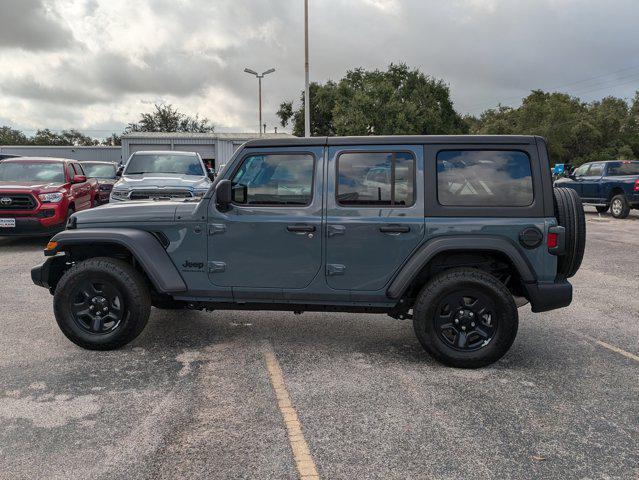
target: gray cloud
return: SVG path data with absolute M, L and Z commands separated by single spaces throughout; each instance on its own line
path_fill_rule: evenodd
M 46 8 L 42 0 L 3 0 L 0 9 L 0 49 L 9 48 L 18 48 L 28 50 L 55 50 L 70 46 L 73 41 L 73 36 L 70 30 L 63 24 L 61 19 Z
M 35 1 L 4 0 L 0 26 L 15 22 L 9 45 L 5 27 L 0 28 L 0 48 L 10 45 L 28 50 L 57 49 L 65 54 L 37 79 L 31 71 L 0 78 L 0 102 L 19 98 L 33 106 L 47 104 L 52 128 L 82 119 L 83 125 L 124 125 L 132 118 L 92 118 L 98 111 L 127 111 L 125 106 L 141 99 L 168 97 L 178 106 L 189 105 L 224 128 L 223 118 L 239 118 L 233 128 L 249 128 L 255 123 L 257 95 L 256 79 L 242 72 L 246 66 L 260 71 L 274 66 L 278 70 L 263 82 L 265 120 L 271 127 L 277 123 L 275 112 L 281 100 L 298 99 L 303 86 L 303 47 L 302 2 L 234 0 L 183 0 L 141 0 L 134 11 L 125 6 L 119 11 L 104 9 L 111 4 L 106 0 L 88 0 L 77 14 L 68 18 L 78 35 L 78 41 L 61 22 L 60 4 L 51 3 L 51 12 Z M 639 55 L 639 37 L 635 34 L 639 3 L 635 0 L 579 0 L 452 0 L 448 2 L 433 0 L 374 1 L 370 0 L 328 0 L 310 3 L 311 79 L 317 81 L 341 78 L 349 68 L 384 68 L 391 62 L 405 62 L 449 83 L 456 107 L 463 113 L 477 113 L 500 102 L 514 105 L 533 88 L 559 88 L 589 101 L 610 94 L 629 98 L 639 86 Z M 125 31 L 114 31 L 109 21 L 114 17 L 126 19 Z M 211 92 L 230 100 L 222 105 L 198 100 L 217 97 Z M 117 42 L 123 34 L 131 33 L 130 49 Z M 36 23 L 41 36 L 18 34 L 17 30 L 32 31 Z M 33 17 L 25 28 L 25 15 Z M 13 20 L 7 20 L 5 4 Z

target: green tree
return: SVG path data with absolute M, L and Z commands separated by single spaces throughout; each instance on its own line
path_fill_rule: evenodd
M 357 69 L 349 71 L 339 82 L 328 81 L 324 84 L 312 83 L 310 87 L 311 121 L 311 135 L 381 135 L 404 134 L 446 134 L 467 133 L 468 127 L 459 114 L 454 110 L 448 86 L 442 81 L 427 76 L 416 69 L 411 69 L 404 64 L 391 64 L 386 71 Z M 294 134 L 300 136 L 304 133 L 304 96 L 302 92 L 300 106 L 295 109 L 292 102 L 283 102 L 277 113 L 283 127 L 292 124 Z
M 182 113 L 171 105 L 156 104 L 154 112 L 148 113 L 142 113 L 139 121 L 135 123 L 129 123 L 125 130 L 125 133 L 138 132 L 179 132 L 202 133 L 213 133 L 214 127 L 207 118 L 201 118 L 197 115 L 193 117 Z
M 7 126 L 2 126 L 0 129 L 0 145 L 25 145 L 29 143 L 29 139 L 20 131 Z
M 577 165 L 589 161 L 615 159 L 632 155 L 639 156 L 639 93 L 630 107 L 623 99 L 609 97 L 590 103 L 583 102 L 578 98 L 562 93 L 552 93 L 535 90 L 522 100 L 522 105 L 516 108 L 499 106 L 482 113 L 479 118 L 472 117 L 465 119 L 472 134 L 516 134 L 539 135 L 547 138 L 551 159 L 557 163 L 572 163 Z

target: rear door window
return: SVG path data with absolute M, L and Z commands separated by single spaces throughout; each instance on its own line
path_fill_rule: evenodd
M 388 206 L 403 207 L 413 205 L 415 200 L 415 159 L 412 153 L 406 152 L 346 152 L 339 155 L 337 162 L 337 203 L 343 206 Z
M 530 206 L 533 202 L 533 184 L 530 158 L 526 152 L 514 150 L 444 150 L 437 153 L 437 191 L 439 203 L 444 206 L 495 207 L 521 207 Z

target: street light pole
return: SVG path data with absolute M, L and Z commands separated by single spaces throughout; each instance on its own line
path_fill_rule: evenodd
M 245 67 L 244 72 L 245 72 L 255 76 L 258 80 L 258 99 L 259 107 L 258 105 L 259 118 L 258 131 L 261 137 L 262 131 L 262 79 L 267 75 L 276 71 L 272 68 L 260 74 L 253 70 Z
M 309 51 L 308 28 L 308 0 L 305 0 L 304 5 L 304 17 L 305 39 L 305 100 L 304 104 L 305 114 L 305 137 L 310 137 L 310 103 L 309 72 Z

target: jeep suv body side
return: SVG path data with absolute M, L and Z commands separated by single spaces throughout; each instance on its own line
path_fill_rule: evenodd
M 63 272 L 94 257 L 112 257 L 133 264 L 152 286 L 151 304 L 182 308 L 376 312 L 399 318 L 440 316 L 473 329 L 481 316 L 487 327 L 478 333 L 473 351 L 466 352 L 460 343 L 471 334 L 455 330 L 450 334 L 456 360 L 439 353 L 438 359 L 455 366 L 479 366 L 498 359 L 512 343 L 517 325 L 498 335 L 490 347 L 500 350 L 478 360 L 478 352 L 492 341 L 487 331 L 497 330 L 499 302 L 516 318 L 515 304 L 529 301 L 535 313 L 566 306 L 572 299 L 572 287 L 566 279 L 578 268 L 581 258 L 572 258 L 569 273 L 562 273 L 559 258 L 574 240 L 558 222 L 545 141 L 537 136 L 399 136 L 253 140 L 240 148 L 200 203 L 158 202 L 151 207 L 140 204 L 112 205 L 74 216 L 70 229 L 57 236 L 46 254 L 53 257 L 32 271 L 34 282 L 57 292 Z M 455 279 L 464 277 L 477 285 L 454 301 L 441 307 L 436 314 L 429 310 L 428 300 L 455 291 Z M 97 347 L 85 337 L 68 337 L 88 348 L 113 348 L 112 344 Z M 481 299 L 488 306 L 474 309 Z

